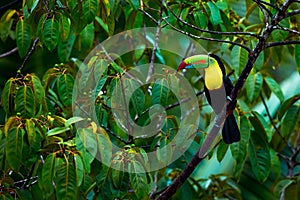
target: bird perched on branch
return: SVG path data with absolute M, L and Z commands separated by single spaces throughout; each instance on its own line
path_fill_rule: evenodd
M 233 88 L 232 82 L 226 74 L 224 65 L 221 59 L 217 55 L 211 54 L 206 55 L 195 55 L 187 58 L 182 61 L 178 67 L 177 71 L 190 68 L 195 68 L 204 69 L 204 89 L 207 100 L 212 107 L 216 114 L 219 114 L 226 102 L 226 98 L 230 100 L 230 95 Z M 240 141 L 240 132 L 234 116 L 231 110 L 227 115 L 222 131 L 222 136 L 225 143 L 229 144 Z M 234 105 L 237 103 L 235 101 Z

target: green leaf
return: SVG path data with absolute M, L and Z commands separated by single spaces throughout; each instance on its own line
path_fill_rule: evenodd
M 148 186 L 146 173 L 144 172 L 145 170 L 141 164 L 137 161 L 132 159 L 128 166 L 128 170 L 130 173 L 129 172 L 130 183 L 138 199 L 142 199 L 148 196 Z
M 246 65 L 248 58 L 248 54 L 246 50 L 238 46 L 234 46 L 232 49 L 231 54 L 232 66 L 236 73 L 239 74 L 240 74 L 243 69 Z
M 248 146 L 250 135 L 250 127 L 248 118 L 244 115 L 242 115 L 241 117 L 240 115 L 239 126 L 240 130 L 241 138 L 240 142 L 234 143 L 230 145 L 231 152 L 233 157 L 236 161 L 238 163 L 242 162 L 245 157 L 245 156 L 247 153 Z
M 247 95 L 250 102 L 252 102 L 257 99 L 261 91 L 263 83 L 263 78 L 259 71 L 258 73 L 254 74 L 249 74 L 249 76 L 246 81 L 246 83 Z
M 45 92 L 40 80 L 36 75 L 32 74 L 31 77 L 31 81 L 32 87 L 34 94 L 37 105 L 38 104 L 42 103 L 43 99 L 44 101 L 45 96 Z
M 24 57 L 29 49 L 30 48 L 32 33 L 30 24 L 29 24 L 22 18 L 21 17 L 16 26 L 16 41 L 18 49 L 19 55 L 22 57 Z
M 74 77 L 69 74 L 63 74 L 58 78 L 57 83 L 57 89 L 59 97 L 62 102 L 65 106 L 71 106 L 72 104 L 73 89 L 74 83 Z
M 84 16 L 88 23 L 92 22 L 92 20 L 93 22 L 98 11 L 98 4 L 99 6 L 98 0 L 86 0 L 83 5 L 83 12 Z
M 167 102 L 169 90 L 168 82 L 167 80 L 163 78 L 155 82 L 153 86 L 152 93 L 152 104 L 159 104 L 165 107 L 167 106 Z
M 112 162 L 112 180 L 115 187 L 118 188 L 120 187 L 124 177 L 124 161 L 122 160 L 120 160 L 119 161 L 118 156 L 114 158 Z
M 255 62 L 255 69 L 258 71 L 263 67 L 264 63 L 264 52 L 262 51 L 259 55 Z
M 106 164 L 107 170 L 109 166 L 110 167 L 111 160 L 112 156 L 112 144 L 110 139 L 105 130 L 101 128 L 97 129 L 101 131 L 101 133 L 97 134 L 97 139 L 98 147 L 100 154 L 101 161 L 105 166 Z
M 275 194 L 278 198 L 278 200 L 281 196 L 282 192 L 284 192 L 284 191 L 288 186 L 292 185 L 294 181 L 290 179 L 282 179 L 284 180 L 280 180 L 276 185 L 274 189 L 274 192 Z
M 283 102 L 280 107 L 278 111 L 278 117 L 280 121 L 284 115 L 291 106 L 300 99 L 300 93 L 296 95 L 291 97 Z
M 258 112 L 254 111 L 252 111 L 252 115 L 249 119 L 252 125 L 256 132 L 260 133 L 261 137 L 265 138 L 264 139 L 264 140 L 269 141 L 272 136 L 270 132 L 269 124 L 265 121 L 265 120 Z
M 53 181 L 56 171 L 56 167 L 55 169 L 56 163 L 55 165 L 56 160 L 56 156 L 54 153 L 50 153 L 45 160 L 45 161 L 42 167 L 42 180 L 43 190 L 44 190 L 51 193 L 54 191 L 53 188 Z
M 65 62 L 69 60 L 73 47 L 75 40 L 75 36 L 72 32 L 70 35 L 69 33 L 69 38 L 63 42 L 62 40 L 59 41 L 57 50 L 59 58 L 61 62 Z
M 217 159 L 220 163 L 221 162 L 226 154 L 226 153 L 228 149 L 229 145 L 228 145 L 224 142 L 222 141 L 218 147 L 217 152 Z
M 36 139 L 36 135 L 35 124 L 33 120 L 31 119 L 26 119 L 26 121 L 25 126 L 28 140 L 29 144 L 30 145 L 34 144 Z
M 130 98 L 130 106 L 131 104 L 133 109 L 130 109 L 130 113 L 134 115 L 139 114 L 141 114 L 144 110 L 145 97 L 144 93 L 140 87 L 139 89 L 139 85 L 138 82 L 133 79 L 127 79 L 123 80 L 124 84 L 123 83 L 124 91 L 121 92 L 123 93 Z M 130 93 L 132 95 L 129 97 Z
M 6 155 L 6 160 L 11 169 L 17 172 L 18 172 L 21 166 L 22 157 L 22 153 L 24 142 L 24 138 L 25 130 L 20 126 L 16 127 L 13 127 L 9 129 L 6 137 L 6 143 L 5 147 Z
M 252 170 L 258 181 L 263 182 L 266 180 L 270 173 L 271 161 L 268 143 L 266 132 L 265 133 L 264 128 L 261 124 L 257 117 L 254 116 L 249 118 L 251 123 L 254 127 L 254 131 L 251 131 L 250 142 L 248 148 L 250 161 L 252 168 Z
M 140 1 L 138 0 L 129 0 L 129 2 L 134 9 L 137 10 L 139 9 L 140 5 Z
M 165 138 L 162 138 L 160 142 L 160 146 L 157 150 L 156 152 L 157 158 L 161 163 L 166 164 L 170 162 L 173 154 L 172 145 L 170 145 L 167 137 L 163 137 Z
M 284 100 L 284 95 L 279 84 L 272 78 L 270 77 L 266 77 L 264 78 L 267 84 L 270 89 L 278 98 L 281 102 Z
M 16 94 L 15 101 L 15 110 L 16 112 L 21 114 L 22 117 L 27 118 L 33 117 L 35 115 L 35 111 L 36 103 L 34 98 L 34 94 L 31 88 L 31 87 L 24 85 L 26 86 L 21 86 L 18 90 Z
M 59 27 L 61 42 L 65 42 L 69 37 L 71 25 L 71 23 L 70 19 L 63 14 L 61 14 L 59 20 Z
M 15 90 L 16 85 L 15 84 L 15 80 L 14 78 L 10 78 L 6 83 L 3 90 L 2 89 L 2 93 L 1 100 L 2 106 L 5 112 L 9 115 L 13 112 L 14 108 L 14 95 L 16 91 Z
M 281 125 L 280 130 L 282 134 L 285 138 L 289 138 L 291 134 L 291 133 L 295 131 L 295 128 L 299 120 L 300 114 L 300 107 L 296 105 L 292 105 L 287 111 L 285 115 L 282 119 L 281 121 Z
M 295 59 L 298 71 L 300 74 L 300 44 L 296 44 L 295 47 L 294 51 Z
M 68 127 L 56 127 L 52 129 L 47 132 L 46 135 L 49 136 L 57 135 L 62 133 L 66 133 L 65 132 L 70 130 L 70 128 Z
M 65 127 L 67 127 L 71 126 L 71 125 L 81 121 L 86 120 L 86 119 L 81 117 L 75 116 L 73 117 L 72 117 L 65 121 Z
M 109 34 L 109 31 L 107 23 L 105 23 L 102 19 L 97 16 L 95 18 L 96 20 L 106 33 Z
M 277 152 L 272 149 L 270 150 L 271 162 L 271 170 L 276 181 L 281 175 L 281 166 L 279 156 L 278 157 Z
M 73 164 L 69 163 L 70 162 L 66 162 L 59 166 L 58 167 L 56 175 L 56 182 L 55 180 L 56 186 L 56 198 L 59 199 L 77 199 L 76 174 Z
M 197 12 L 193 12 L 194 17 L 196 25 L 200 28 L 203 29 L 207 28 L 208 20 L 206 15 L 201 11 L 195 11 Z
M 83 161 L 85 167 L 88 173 L 90 173 L 91 167 L 90 165 L 95 158 L 96 157 L 98 145 L 97 144 L 96 134 L 93 133 L 92 130 L 91 130 L 87 128 L 79 128 L 77 131 L 75 142 L 76 144 L 76 148 L 79 152 L 80 151 Z
M 59 25 L 55 19 L 54 20 L 54 16 L 53 18 L 49 19 L 46 20 L 44 24 L 44 28 L 42 34 L 42 38 L 45 45 L 49 51 L 51 51 L 57 46 L 59 39 Z
M 219 8 L 216 6 L 214 2 L 210 1 L 207 4 L 209 8 L 211 13 L 210 18 L 211 21 L 214 26 L 215 24 L 215 26 L 221 23 L 222 23 L 222 21 Z
M 79 187 L 82 183 L 84 176 L 84 165 L 81 157 L 79 156 L 81 155 L 75 154 L 74 157 L 75 162 L 76 178 L 77 181 L 76 184 L 77 182 L 76 186 Z
M 92 23 L 90 24 L 89 24 L 82 30 L 80 34 L 81 40 L 81 48 L 84 52 L 85 51 L 92 47 L 94 40 L 94 32 L 95 34 L 94 28 L 94 24 Z

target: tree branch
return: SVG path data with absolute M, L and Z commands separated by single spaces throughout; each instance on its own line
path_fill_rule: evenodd
M 5 5 L 0 7 L 0 12 L 3 10 L 7 9 L 11 7 L 20 2 L 22 1 L 20 0 L 16 0 L 14 1 L 9 3 Z
M 18 48 L 16 47 L 11 50 L 2 54 L 0 54 L 0 58 L 3 58 L 11 55 L 17 52 L 18 50 Z
M 269 43 L 264 47 L 267 48 L 278 46 L 287 45 L 296 44 L 300 44 L 300 40 L 289 40 L 287 41 L 273 42 Z
M 285 15 L 286 19 L 288 17 L 291 17 L 300 13 L 300 8 L 299 10 L 295 10 L 287 13 Z
M 212 130 L 210 131 L 203 144 L 194 156 L 188 165 L 175 181 L 160 195 L 159 200 L 168 199 L 174 194 L 175 194 L 177 190 L 187 179 L 191 175 L 193 171 L 197 166 L 203 159 L 210 149 L 210 147 L 217 135 L 220 129 L 223 125 L 226 118 L 226 113 L 231 111 L 235 108 L 234 102 L 236 101 L 237 97 L 241 90 L 249 74 L 252 69 L 255 62 L 259 55 L 266 47 L 266 43 L 268 38 L 276 26 L 283 18 L 284 14 L 288 8 L 288 6 L 293 2 L 290 0 L 286 0 L 280 9 L 272 19 L 270 25 L 266 23 L 266 27 L 256 46 L 249 54 L 248 60 L 231 93 L 231 100 L 226 103 L 214 124 Z M 184 34 L 191 35 L 188 33 L 183 31 Z M 175 29 L 180 32 L 182 32 L 181 30 Z
M 154 64 L 157 50 L 158 46 L 159 34 L 160 36 L 161 28 L 161 23 L 163 19 L 162 12 L 163 14 L 163 2 L 161 2 L 161 7 L 160 11 L 159 20 L 157 22 L 157 32 L 156 30 L 154 45 L 149 66 L 148 74 L 147 75 L 146 82 L 148 82 L 151 78 L 154 72 Z
M 245 35 L 254 37 L 259 38 L 260 36 L 256 34 L 248 32 L 222 32 L 209 30 L 203 29 L 200 28 L 181 19 L 180 17 L 175 14 L 173 10 L 172 10 L 168 4 L 167 3 L 167 7 L 168 9 L 175 18 L 179 21 L 185 25 L 190 27 L 201 32 L 210 33 L 210 34 L 223 35 Z
M 218 135 L 219 131 L 223 125 L 226 119 L 227 107 L 230 101 L 226 101 L 228 102 L 223 106 L 223 108 L 221 112 L 216 118 L 215 122 L 211 130 L 207 136 L 204 142 L 200 148 L 186 167 L 182 172 L 170 186 L 165 190 L 164 190 L 158 198 L 158 200 L 165 200 L 169 199 L 172 195 L 176 193 L 176 192 L 192 173 L 199 163 L 204 159 L 211 148 L 212 145 Z
M 240 47 L 245 49 L 247 52 L 251 52 L 251 49 L 248 47 L 239 43 L 226 40 L 217 39 L 204 37 L 192 34 L 188 32 L 182 30 L 176 27 L 171 24 L 165 19 L 165 22 L 173 29 L 181 33 L 196 39 L 199 39 L 209 41 L 213 41 L 223 43 L 228 43 L 234 45 L 240 46 Z
M 17 73 L 16 78 L 18 78 L 20 76 L 23 69 L 29 60 L 29 59 L 32 55 L 33 54 L 37 44 L 39 40 L 39 38 L 36 38 L 33 43 L 30 50 L 28 51 L 22 64 L 19 68 Z

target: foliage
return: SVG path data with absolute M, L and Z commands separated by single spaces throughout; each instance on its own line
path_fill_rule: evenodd
M 169 144 L 178 132 L 181 117 L 177 98 L 168 88 L 180 84 L 175 74 L 169 73 L 161 80 L 143 87 L 134 88 L 137 83 L 128 78 L 127 88 L 117 88 L 120 95 L 125 95 L 131 93 L 129 115 L 139 126 L 146 126 L 151 118 L 149 110 L 152 105 L 159 104 L 166 109 L 165 126 L 154 136 L 146 139 L 130 137 L 113 117 L 111 96 L 124 72 L 140 64 L 155 62 L 177 68 L 180 59 L 171 53 L 142 47 L 112 62 L 106 60 L 108 67 L 99 81 L 96 90 L 82 95 L 88 99 L 95 95 L 94 105 L 100 126 L 87 114 L 86 118 L 73 116 L 72 108 L 76 106 L 80 108 L 81 102 L 72 101 L 74 84 L 78 70 L 88 52 L 98 43 L 109 37 L 126 30 L 148 26 L 177 30 L 199 41 L 206 51 L 218 54 L 225 63 L 227 72 L 234 70 L 230 78 L 236 83 L 251 56 L 251 49 L 261 42 L 265 42 L 243 87 L 240 92 L 235 113 L 241 132 L 241 141 L 230 145 L 220 142 L 176 193 L 173 199 L 210 199 L 214 198 L 257 199 L 295 199 L 299 198 L 300 184 L 299 174 L 300 158 L 300 122 L 299 89 L 291 90 L 294 85 L 299 83 L 300 62 L 299 25 L 299 3 L 290 1 L 223 1 L 205 1 L 169 0 L 165 1 L 107 0 L 25 0 L 7 9 L 1 8 L 10 1 L 5 1 L 0 7 L 0 24 L 1 53 L 9 51 L 12 47 L 18 47 L 18 55 L 0 55 L 0 66 L 5 69 L 2 79 L 1 103 L 3 123 L 0 130 L 0 194 L 3 199 L 144 199 L 157 196 L 179 176 L 205 139 L 209 129 L 209 124 L 214 113 L 206 107 L 207 103 L 204 97 L 198 94 L 198 99 L 202 118 L 191 146 L 182 156 L 169 166 L 153 172 L 146 172 L 150 164 L 146 153 L 158 149 L 165 149 L 156 155 L 161 165 L 169 161 L 174 153 Z M 184 75 L 190 82 L 196 93 L 203 90 L 202 78 L 195 71 L 187 71 Z M 270 27 L 266 20 L 279 13 L 286 2 L 290 3 L 276 27 Z M 269 27 L 271 31 L 267 38 L 260 37 Z M 119 151 L 113 152 L 113 145 L 120 147 Z M 187 48 L 188 44 L 181 44 L 180 48 Z M 95 68 L 92 71 L 98 74 L 100 69 Z M 18 67 L 11 67 L 6 63 L 12 63 Z M 149 39 L 153 43 L 157 42 L 154 37 Z M 90 63 L 89 68 L 94 67 L 94 63 Z M 91 80 L 95 77 L 83 77 Z M 214 169 L 213 164 L 220 167 Z

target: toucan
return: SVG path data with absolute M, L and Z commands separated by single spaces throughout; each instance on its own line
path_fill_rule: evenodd
M 230 95 L 233 88 L 233 84 L 229 78 L 226 74 L 224 65 L 221 59 L 216 55 L 211 53 L 207 55 L 196 55 L 186 58 L 182 61 L 178 67 L 177 71 L 184 69 L 191 68 L 197 68 L 204 69 L 204 91 L 208 102 L 212 107 L 215 113 L 218 114 L 220 113 L 227 99 L 231 100 L 230 99 Z M 240 141 L 240 132 L 234 116 L 231 110 L 227 115 L 222 131 L 222 135 L 223 141 L 227 144 L 229 144 Z M 236 104 L 236 100 L 234 106 L 234 108 Z

